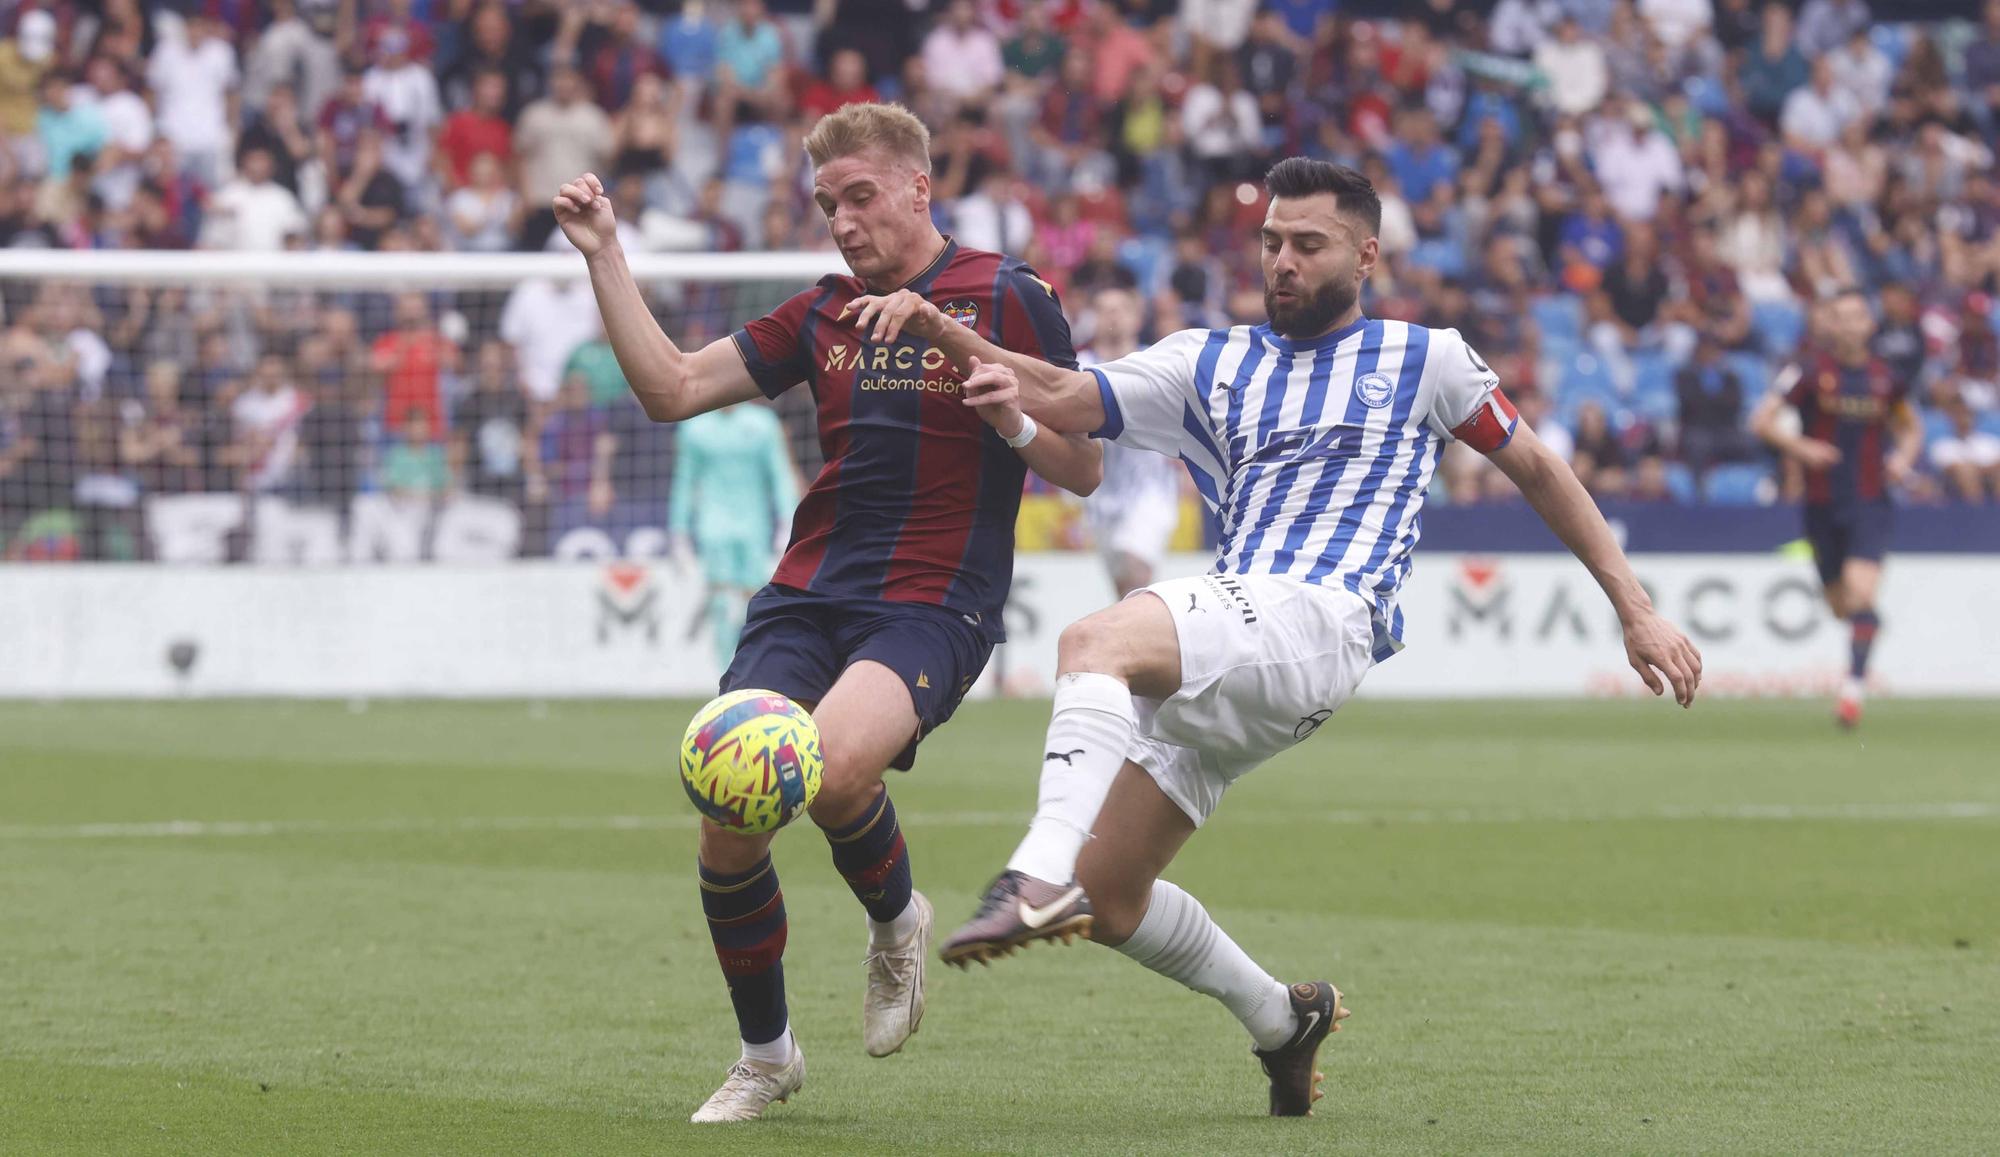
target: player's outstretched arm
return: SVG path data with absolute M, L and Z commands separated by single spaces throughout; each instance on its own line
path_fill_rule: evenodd
M 1034 423 L 1021 409 L 1018 375 L 1002 362 L 984 362 L 975 357 L 964 385 L 964 403 L 978 412 L 1038 476 L 1079 496 L 1089 496 L 1102 483 L 1102 448 L 1086 435 L 1034 429 Z
M 1676 628 L 1657 612 L 1591 497 L 1568 466 L 1522 422 L 1505 445 L 1488 453 L 1489 458 L 1511 479 L 1538 514 L 1593 575 L 1614 606 L 1622 624 L 1629 663 L 1657 696 L 1671 683 L 1676 701 L 1685 708 L 1692 705 L 1701 679 L 1702 663 L 1698 649 Z
M 930 301 L 911 290 L 898 290 L 891 294 L 861 296 L 848 304 L 846 319 L 871 340 L 892 342 L 905 332 L 929 342 L 945 353 L 962 372 L 971 373 L 975 363 L 996 363 L 1010 368 L 1017 377 L 1021 409 L 1056 432 L 1087 435 L 1103 427 L 1106 416 L 1095 378 L 1085 372 L 1066 369 L 1027 355 L 1000 348 L 979 335 L 973 328 L 950 320 Z
M 619 365 L 644 411 L 655 421 L 675 421 L 759 396 L 759 391 L 733 341 L 721 338 L 691 355 L 680 350 L 657 325 L 630 270 L 617 237 L 615 215 L 598 177 L 588 173 L 560 187 L 551 204 L 564 235 L 583 253 L 607 335 Z

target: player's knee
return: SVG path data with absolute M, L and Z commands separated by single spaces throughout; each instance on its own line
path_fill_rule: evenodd
M 841 827 L 857 819 L 874 800 L 880 788 L 882 768 L 863 768 L 855 763 L 838 761 L 829 755 L 822 776 L 821 786 L 809 810 L 815 822 L 827 827 Z
M 1117 633 L 1103 615 L 1090 615 L 1071 624 L 1060 633 L 1058 641 L 1058 668 L 1063 673 L 1085 671 L 1119 675 Z
M 727 874 L 747 871 L 757 865 L 767 853 L 770 842 L 770 834 L 748 834 L 731 831 L 705 819 L 700 824 L 698 842 L 700 863 L 709 870 Z

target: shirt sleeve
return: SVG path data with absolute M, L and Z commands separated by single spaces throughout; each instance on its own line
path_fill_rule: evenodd
M 1430 412 L 1432 428 L 1483 453 L 1491 453 L 1508 445 L 1518 425 L 1518 412 L 1500 389 L 1498 376 L 1454 328 L 1434 332 L 1438 370 L 1437 386 Z
M 817 286 L 789 299 L 768 315 L 750 322 L 732 336 L 754 382 L 765 396 L 775 398 L 810 376 L 811 359 L 803 326 L 825 289 Z
M 998 305 L 1002 312 L 998 344 L 1009 350 L 1034 356 L 1065 369 L 1077 369 L 1078 365 L 1068 322 L 1053 286 L 1039 277 L 1031 267 L 1015 264 L 1001 275 L 1003 299 Z
M 1093 435 L 1122 445 L 1177 457 L 1198 431 L 1205 434 L 1211 447 L 1216 441 L 1208 419 L 1206 400 L 1196 379 L 1197 358 L 1209 331 L 1186 330 L 1171 334 L 1147 349 L 1088 368 L 1097 381 L 1105 413 L 1105 424 Z

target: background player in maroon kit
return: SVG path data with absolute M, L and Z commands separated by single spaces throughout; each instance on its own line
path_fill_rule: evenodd
M 650 417 L 667 422 L 807 383 L 815 394 L 824 467 L 794 514 L 792 541 L 771 584 L 752 599 L 737 653 L 720 687 L 773 689 L 813 708 L 827 762 L 812 817 L 827 835 L 836 866 L 867 910 L 870 939 L 862 1036 L 871 1056 L 898 1050 L 921 1020 L 932 912 L 912 883 L 908 852 L 882 777 L 887 767 L 910 768 L 918 740 L 949 717 L 1002 637 L 1001 613 L 1011 580 L 1014 527 L 1026 469 L 1082 495 L 1101 480 L 1100 451 L 1086 438 L 1039 431 L 1015 404 L 966 406 L 960 374 L 943 353 L 918 338 L 860 331 L 846 307 L 853 298 L 908 288 L 1001 347 L 1074 368 L 1072 340 L 1053 290 L 1017 259 L 961 247 L 937 231 L 930 218 L 928 134 L 916 117 L 895 105 L 851 105 L 821 120 L 804 142 L 816 168 L 814 194 L 853 277 L 830 276 L 732 336 L 691 354 L 678 350 L 651 317 L 617 243 L 612 208 L 594 174 L 564 185 L 553 204 L 565 233 L 583 251 L 617 359 Z M 781 965 L 787 922 L 767 835 L 742 835 L 703 821 L 699 857 L 703 904 L 738 1020 L 744 1053 L 694 1122 L 750 1120 L 803 1086 L 804 1060 L 789 1029 Z
M 1799 462 L 1805 471 L 1804 526 L 1830 609 L 1851 626 L 1850 670 L 1838 700 L 1837 719 L 1850 728 L 1859 721 L 1868 659 L 1881 622 L 1875 608 L 1881 568 L 1892 526 L 1890 492 L 1914 467 L 1921 445 L 1921 429 L 1907 401 L 1910 385 L 1869 349 L 1876 325 L 1866 297 L 1850 290 L 1827 304 L 1825 351 L 1808 355 L 1761 404 L 1752 417 L 1752 430 L 1781 453 Z

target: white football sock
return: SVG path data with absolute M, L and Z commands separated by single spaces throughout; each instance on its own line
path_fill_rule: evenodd
M 879 949 L 897 946 L 908 940 L 918 926 L 920 915 L 912 893 L 912 900 L 907 903 L 901 913 L 889 922 L 883 923 L 866 917 L 870 947 Z
M 1090 673 L 1072 673 L 1059 676 L 1040 774 L 1038 807 L 1028 833 L 1006 866 L 1010 869 L 1057 885 L 1072 881 L 1076 862 L 1119 769 L 1125 762 L 1137 725 L 1129 686 L 1112 676 Z
M 743 1058 L 773 1068 L 778 1068 L 790 1062 L 796 1052 L 796 1042 L 788 1025 L 783 1035 L 771 1041 L 755 1044 L 745 1041 L 741 1043 Z
M 1244 1025 L 1259 1048 L 1272 1050 L 1288 1041 L 1297 1027 L 1286 986 L 1262 969 L 1213 921 L 1199 901 L 1172 883 L 1157 879 L 1152 887 L 1147 912 L 1130 938 L 1113 948 L 1151 970 L 1221 1001 Z

